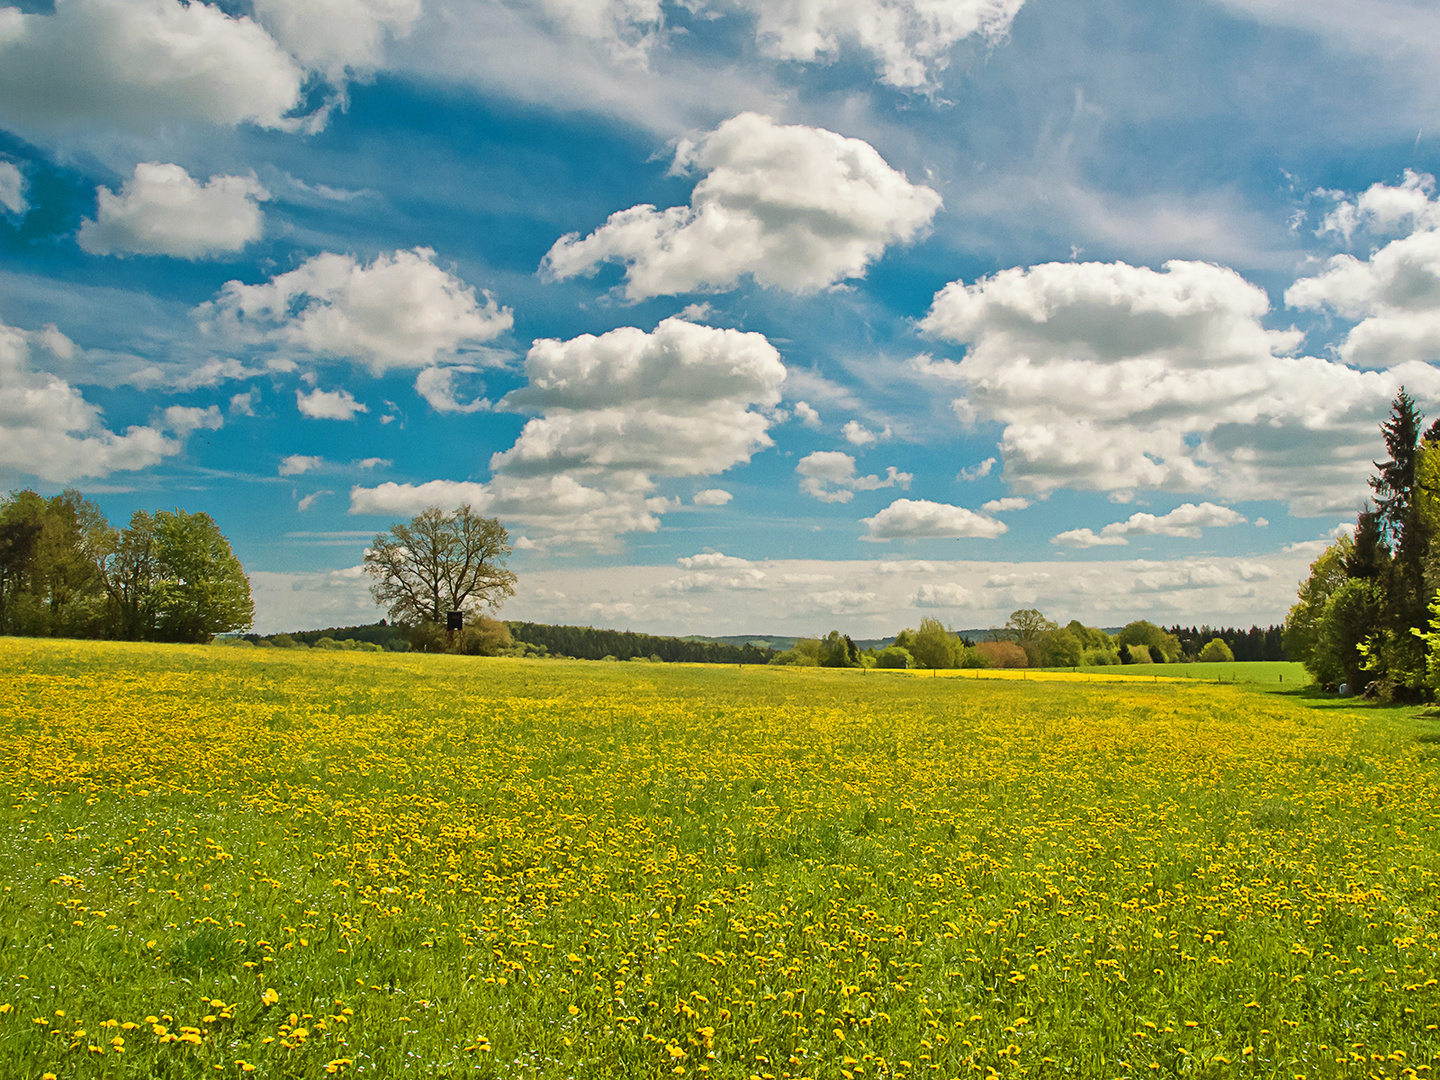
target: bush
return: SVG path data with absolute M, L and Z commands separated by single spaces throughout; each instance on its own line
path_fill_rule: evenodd
M 964 647 L 957 637 L 936 618 L 924 618 L 916 631 L 906 631 L 907 639 L 903 647 L 909 650 L 919 666 L 929 669 L 960 667 Z
M 1040 638 L 1038 643 L 1041 665 L 1047 667 L 1078 667 L 1083 659 L 1084 648 L 1080 639 L 1068 629 L 1061 628 L 1047 633 Z
M 978 646 L 962 646 L 962 655 L 958 666 L 963 669 L 985 669 L 992 666 L 987 657 L 978 651 Z
M 1233 662 L 1234 658 L 1233 652 L 1223 639 L 1217 637 L 1208 642 L 1199 652 L 1198 658 L 1199 662 Z
M 344 648 L 342 644 L 332 637 L 327 636 L 319 638 L 314 644 L 312 648 L 327 650 L 340 650 Z
M 821 643 L 818 639 L 798 638 L 790 650 L 778 653 L 767 663 L 771 665 L 782 666 L 790 665 L 797 666 L 819 666 L 821 658 Z
M 1116 644 L 1123 646 L 1136 645 L 1145 646 L 1151 661 L 1177 662 L 1181 655 L 1180 642 L 1176 636 L 1145 620 L 1138 620 L 1127 625 L 1115 637 Z
M 1028 667 L 1028 659 L 1024 649 L 1016 642 L 996 641 L 979 642 L 975 647 L 975 652 L 987 662 L 986 667 L 1019 669 Z
M 916 666 L 912 655 L 907 649 L 892 644 L 878 652 L 875 657 L 875 667 L 887 669 L 908 669 Z
M 1109 666 L 1121 664 L 1119 653 L 1112 647 L 1085 648 L 1082 657 L 1082 665 L 1089 666 Z
M 1142 644 L 1129 644 L 1124 646 L 1124 662 L 1128 664 L 1148 664 L 1153 662 L 1149 646 Z
M 460 650 L 469 655 L 497 656 L 514 645 L 511 633 L 505 623 L 481 615 L 463 629 L 460 639 Z

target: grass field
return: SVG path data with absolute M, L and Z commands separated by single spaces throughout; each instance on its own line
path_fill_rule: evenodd
M 1310 677 L 1302 664 L 1293 662 L 1244 662 L 1200 663 L 1142 665 L 1130 669 L 1167 677 L 1196 679 L 1232 683 L 1244 683 L 1267 689 L 1300 689 L 1310 684 Z
M 820 1078 L 1042 1076 L 1349 1077 L 1427 1075 L 1440 1066 L 1440 723 L 1406 712 L 1187 681 L 890 677 L 846 671 L 710 668 L 0 640 L 0 1077 L 400 1076 Z

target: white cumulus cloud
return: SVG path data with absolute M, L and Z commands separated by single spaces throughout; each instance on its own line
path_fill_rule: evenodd
M 322 468 L 325 463 L 323 457 L 293 454 L 282 459 L 277 474 L 281 476 L 294 476 Z
M 305 350 L 315 356 L 354 360 L 378 375 L 392 368 L 427 368 L 509 330 L 514 317 L 487 293 L 478 298 L 475 289 L 434 263 L 432 249 L 420 248 L 379 255 L 367 266 L 348 255 L 324 253 L 260 285 L 229 281 L 216 299 L 198 309 L 203 323 L 240 340 Z
M 758 40 L 763 52 L 779 59 L 807 62 L 830 60 L 841 54 L 843 47 L 857 48 L 875 59 L 883 83 L 911 90 L 931 86 L 948 63 L 949 50 L 963 39 L 977 35 L 993 42 L 1004 36 L 1024 0 L 950 0 L 939 4 L 929 0 L 736 0 L 756 18 Z
M 0 206 L 14 215 L 23 215 L 28 209 L 28 202 L 26 198 L 26 179 L 17 166 L 10 162 L 0 160 Z
M 1128 544 L 1127 537 L 1148 535 L 1183 538 L 1199 538 L 1203 528 L 1231 526 L 1246 523 L 1247 519 L 1233 509 L 1208 502 L 1197 504 L 1185 503 L 1166 514 L 1158 516 L 1142 512 L 1135 513 L 1125 521 L 1108 524 L 1098 534 L 1087 528 L 1065 531 L 1052 538 L 1052 543 L 1083 548 L 1099 546 L 1120 546 Z
M 928 334 L 966 347 L 959 363 L 916 358 L 913 370 L 963 387 L 956 413 L 998 421 L 1007 482 L 1032 495 L 1063 488 L 1109 491 L 1122 497 L 1141 489 L 1224 492 L 1231 497 L 1285 498 L 1294 513 L 1312 514 L 1354 504 L 1377 447 L 1376 423 L 1402 382 L 1422 401 L 1440 400 L 1440 371 L 1413 361 L 1381 375 L 1315 357 L 1287 356 L 1303 339 L 1299 331 L 1272 331 L 1261 323 L 1270 305 L 1265 292 L 1228 268 L 1196 262 L 1171 262 L 1161 271 L 1119 263 L 1058 263 L 1007 270 L 971 284 L 953 282 L 938 293 L 921 327 Z
M 694 506 L 723 506 L 732 501 L 733 496 L 730 491 L 718 488 L 698 490 L 691 499 Z
M 685 569 L 743 569 L 752 566 L 751 561 L 738 557 L 728 556 L 721 552 L 705 552 L 692 556 L 677 558 L 677 565 Z
M 207 407 L 189 406 L 171 406 L 163 410 L 161 427 L 174 432 L 182 438 L 198 430 L 219 430 L 223 425 L 223 417 L 218 406 L 212 405 Z
M 956 505 L 939 503 L 927 500 L 898 499 L 874 516 L 861 521 L 869 528 L 865 540 L 884 541 L 900 539 L 996 538 L 1009 530 L 1004 522 Z
M 956 478 L 957 482 L 973 482 L 989 475 L 997 461 L 996 457 L 989 457 L 973 466 L 961 469 L 957 474 Z
M 268 128 L 297 129 L 303 123 L 290 115 L 300 102 L 305 70 L 260 25 L 247 17 L 232 18 L 214 5 L 173 0 L 56 0 L 52 13 L 23 13 L 17 8 L 0 8 L 0 118 L 18 128 L 85 126 L 101 123 L 146 130 L 168 120 L 188 120 L 227 125 L 249 122 Z
M 486 397 L 472 397 L 467 401 L 461 401 L 458 396 L 459 390 L 457 383 L 461 377 L 476 374 L 479 369 L 471 365 L 454 365 L 424 368 L 417 376 L 414 388 L 436 412 L 465 414 L 489 410 L 493 405 Z
M 0 324 L 0 473 L 34 476 L 46 482 L 65 483 L 84 477 L 102 477 L 118 471 L 142 470 L 183 449 L 180 441 L 165 436 L 162 426 L 132 426 L 119 434 L 104 426 L 101 410 L 84 399 L 80 392 L 56 375 L 44 370 L 36 360 L 64 360 L 74 353 L 74 346 L 57 330 L 30 333 Z M 184 423 L 168 425 L 185 435 Z
M 179 165 L 155 162 L 136 164 L 133 177 L 126 181 L 118 194 L 103 187 L 97 189 L 96 219 L 83 219 L 78 238 L 80 247 L 91 254 L 106 255 L 145 254 L 197 259 L 237 252 L 262 235 L 264 218 L 258 202 L 269 198 L 269 192 L 252 176 L 213 176 L 202 186 Z
M 421 12 L 422 0 L 305 0 L 299 4 L 291 0 L 254 0 L 255 16 L 276 40 L 307 68 L 323 72 L 336 82 L 348 71 L 364 72 L 380 66 L 386 37 L 406 37 Z
M 821 425 L 821 417 L 817 410 L 806 402 L 802 400 L 794 403 L 793 414 L 804 426 L 817 430 Z
M 954 583 L 922 584 L 910 598 L 910 605 L 917 608 L 955 608 L 972 604 L 975 595 L 964 586 Z
M 657 477 L 715 476 L 773 444 L 767 432 L 773 421 L 766 411 L 778 403 L 786 371 L 774 347 L 761 334 L 705 327 L 671 317 L 648 333 L 633 326 L 567 340 L 543 339 L 533 342 L 525 361 L 526 386 L 507 395 L 499 407 L 533 413 L 512 447 L 491 457 L 489 483 L 443 481 L 352 490 L 352 513 L 385 512 L 402 505 L 427 505 L 425 493 L 453 492 L 490 514 L 522 524 L 535 535 L 570 543 L 604 545 L 623 533 L 658 529 L 659 516 L 677 504 L 655 495 Z
M 990 514 L 1004 512 L 1023 510 L 1028 508 L 1032 504 L 1031 500 L 1021 497 L 1006 497 L 998 499 L 991 500 L 983 504 L 981 508 L 983 512 Z
M 1433 362 L 1440 358 L 1440 201 L 1430 199 L 1434 178 L 1409 172 L 1400 186 L 1374 185 L 1353 203 L 1346 202 L 1325 221 L 1347 238 L 1358 224 L 1379 233 L 1405 229 L 1408 234 L 1387 243 L 1364 260 L 1343 253 L 1332 257 L 1322 274 L 1298 280 L 1285 293 L 1286 304 L 1299 309 L 1332 311 L 1343 318 L 1358 320 L 1337 349 L 1347 363 L 1365 367 L 1392 367 L 1414 361 Z
M 626 264 L 626 295 L 631 299 L 734 287 L 745 274 L 761 284 L 799 293 L 813 292 L 863 274 L 888 245 L 910 241 L 926 228 L 941 204 L 941 197 L 928 187 L 914 185 L 887 164 L 869 143 L 814 127 L 778 124 L 767 116 L 743 112 L 696 141 L 681 142 L 675 158 L 675 169 L 705 172 L 692 193 L 690 205 L 661 210 L 647 204 L 620 211 L 587 238 L 572 233 L 559 239 L 545 257 L 540 270 L 552 280 L 592 273 L 604 261 Z
M 857 421 L 851 420 L 844 425 L 842 433 L 846 440 L 853 445 L 860 446 L 873 445 L 884 439 L 888 439 L 892 432 L 887 425 L 881 432 L 873 432 Z
M 856 461 L 851 455 L 836 451 L 818 451 L 808 455 L 797 464 L 796 471 L 801 478 L 801 490 L 824 503 L 845 503 L 852 500 L 855 491 L 868 491 L 897 486 L 907 490 L 914 476 L 889 465 L 884 477 L 876 475 L 856 476 Z
M 308 393 L 296 390 L 297 407 L 302 415 L 315 419 L 350 420 L 358 413 L 368 411 L 367 406 L 357 401 L 348 390 L 328 391 L 316 389 Z

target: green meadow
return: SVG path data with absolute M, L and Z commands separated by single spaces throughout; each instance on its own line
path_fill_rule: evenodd
M 877 677 L 860 671 L 627 664 L 0 639 L 0 1077 L 722 1077 L 743 1080 L 970 1077 L 1424 1077 L 1440 1066 L 1440 722 L 1417 711 L 1327 699 L 1265 681 L 1090 679 Z

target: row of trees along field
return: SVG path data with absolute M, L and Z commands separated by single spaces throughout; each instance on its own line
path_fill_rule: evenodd
M 922 668 L 1052 668 L 1185 661 L 1230 661 L 1238 658 L 1226 639 L 1245 643 L 1249 651 L 1261 653 L 1244 659 L 1266 659 L 1267 642 L 1280 640 L 1278 629 L 1204 631 L 1168 631 L 1146 620 L 1134 621 L 1113 635 L 1075 620 L 1062 627 L 1035 609 L 1021 609 L 1013 612 L 1003 627 L 991 629 L 984 640 L 975 641 L 955 633 L 936 618 L 922 619 L 918 628 L 901 630 L 892 645 L 862 652 L 848 636 L 836 631 L 821 639 L 799 639 L 791 649 L 777 654 L 769 662 L 778 665 L 837 667 Z
M 0 498 L 0 634 L 188 642 L 206 642 L 217 634 L 248 627 L 254 615 L 249 583 L 226 538 L 207 514 L 182 511 L 136 512 L 123 530 L 112 527 L 98 507 L 73 489 L 47 499 L 28 489 Z
M 1333 689 L 1345 684 L 1386 700 L 1413 701 L 1432 698 L 1440 687 L 1440 420 L 1422 432 L 1423 417 L 1402 387 L 1382 428 L 1387 456 L 1369 482 L 1375 498 L 1360 511 L 1353 533 L 1331 543 L 1313 564 L 1287 619 L 1284 634 L 1286 652 L 1303 663 L 1320 685 Z

